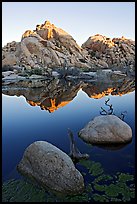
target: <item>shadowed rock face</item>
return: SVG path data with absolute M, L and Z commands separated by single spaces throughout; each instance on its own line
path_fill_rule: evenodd
M 43 185 L 46 188 L 56 193 L 62 193 L 67 195 L 71 195 L 81 193 L 84 189 L 84 181 L 83 177 L 80 172 L 76 169 L 72 161 L 68 155 L 53 145 L 47 142 L 43 141 L 36 141 L 26 148 L 22 159 L 18 165 L 17 167 L 18 171 L 25 175 L 34 179 L 39 183 Z
M 23 70 L 23 68 L 28 69 L 39 68 L 46 72 L 48 68 L 63 67 L 66 60 L 67 66 L 74 67 L 82 68 L 90 70 L 95 70 L 98 68 L 106 68 L 111 67 L 121 69 L 123 69 L 123 67 L 128 70 L 134 71 L 135 63 L 135 42 L 129 39 L 123 38 L 115 38 L 111 39 L 105 36 L 99 34 L 92 36 L 80 47 L 73 38 L 72 36 L 60 28 L 57 28 L 53 23 L 52 25 L 49 21 L 45 21 L 44 24 L 38 25 L 36 26 L 35 30 L 29 30 L 25 31 L 22 37 L 20 42 L 13 41 L 2 48 L 2 67 L 8 66 L 20 66 Z
M 40 106 L 41 109 L 49 111 L 50 113 L 53 112 L 59 108 L 63 107 L 70 103 L 76 96 L 79 90 L 82 89 L 89 97 L 93 98 L 98 99 L 105 96 L 110 94 L 113 95 L 122 95 L 131 92 L 135 90 L 135 84 L 134 80 L 129 79 L 127 78 L 128 79 L 123 79 L 121 82 L 117 81 L 115 81 L 108 83 L 97 82 L 87 83 L 75 81 L 65 81 L 63 80 L 55 79 L 51 81 L 44 81 L 40 83 L 44 85 L 39 88 L 26 88 L 28 87 L 30 82 L 26 82 L 25 87 L 16 85 L 8 85 L 8 89 L 7 87 L 3 88 L 2 93 L 8 95 L 15 95 L 19 96 L 23 95 L 26 99 L 27 103 L 28 103 L 32 106 Z

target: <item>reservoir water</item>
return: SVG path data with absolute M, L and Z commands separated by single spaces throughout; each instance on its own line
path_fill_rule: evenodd
M 39 88 L 31 88 L 3 87 L 2 102 L 2 174 L 3 182 L 12 179 L 16 179 L 20 178 L 20 174 L 16 171 L 16 166 L 20 161 L 26 148 L 32 143 L 36 141 L 46 141 L 54 145 L 69 155 L 70 149 L 70 142 L 67 131 L 69 127 L 73 133 L 76 144 L 81 153 L 88 153 L 90 156 L 90 160 L 101 163 L 105 173 L 108 174 L 114 174 L 118 172 L 128 173 L 134 175 L 135 171 L 135 92 L 133 83 L 130 80 L 126 82 L 102 83 L 101 82 L 95 83 L 89 82 L 84 84 L 78 83 L 70 83 L 64 84 L 57 80 L 48 86 Z M 78 137 L 78 132 L 91 120 L 96 116 L 101 115 L 101 107 L 106 110 L 109 108 L 104 104 L 108 98 L 110 99 L 108 103 L 112 105 L 114 114 L 120 117 L 122 112 L 126 113 L 124 119 L 124 120 L 132 129 L 133 138 L 131 142 L 123 146 L 118 146 L 114 147 L 106 146 L 102 147 L 94 145 L 90 145 L 86 143 Z M 84 168 L 78 163 L 76 166 L 78 170 L 84 172 Z M 89 176 L 85 176 L 86 183 L 88 183 Z

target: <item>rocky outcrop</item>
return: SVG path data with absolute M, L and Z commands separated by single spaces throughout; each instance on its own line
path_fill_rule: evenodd
M 83 129 L 79 131 L 79 137 L 81 138 L 88 143 L 95 144 L 118 144 L 127 143 L 131 141 L 132 137 L 132 130 L 129 125 L 114 115 L 108 115 L 106 116 L 98 116 L 96 117 L 86 125 Z
M 85 53 L 81 47 L 77 44 L 73 37 L 63 30 L 50 23 L 49 21 L 45 21 L 45 23 L 41 25 L 37 25 L 35 30 L 31 31 L 27 30 L 22 36 L 21 42 L 15 44 L 15 42 L 9 43 L 3 49 L 3 66 L 6 65 L 12 65 L 16 64 L 20 66 L 24 66 L 27 70 L 29 68 L 40 67 L 46 70 L 47 67 L 60 67 L 64 66 L 65 59 L 67 61 L 67 65 L 69 66 L 84 67 L 91 67 L 86 63 L 82 63 L 81 60 L 85 61 L 85 57 L 86 57 Z M 8 54 L 11 53 L 11 48 L 14 47 L 13 54 L 16 59 L 16 63 L 15 60 L 11 64 L 8 60 Z
M 62 193 L 66 195 L 78 194 L 84 190 L 84 181 L 83 177 L 80 172 L 76 169 L 70 157 L 65 153 L 56 147 L 49 143 L 44 141 L 37 141 L 33 143 L 32 143 L 25 151 L 22 159 L 18 165 L 17 168 L 21 173 L 28 176 L 33 178 L 38 182 L 44 186 L 44 187 L 49 189 L 56 193 Z
M 119 69 L 121 67 L 125 69 L 124 71 L 125 73 L 129 71 L 133 72 L 135 63 L 135 42 L 124 37 L 120 38 L 115 38 L 111 39 L 104 36 L 98 34 L 94 36 L 92 36 L 80 47 L 73 38 L 73 37 L 63 30 L 50 23 L 49 21 L 45 21 L 45 23 L 41 25 L 37 25 L 35 30 L 28 30 L 22 35 L 21 42 L 17 42 L 13 41 L 2 48 L 2 67 L 9 66 L 18 66 L 24 69 L 30 70 L 29 69 L 39 68 L 43 70 L 42 75 L 47 72 L 47 68 L 64 67 L 65 63 L 69 67 L 77 67 L 83 69 L 89 70 L 93 70 L 112 67 L 115 69 Z
M 87 41 L 86 42 L 82 44 L 82 48 L 86 49 L 91 56 L 93 58 L 99 60 L 97 61 L 101 60 L 101 62 L 103 62 L 102 66 L 105 67 L 112 67 L 116 69 L 123 68 L 127 69 L 125 68 L 129 67 L 129 69 L 124 71 L 128 71 L 130 68 L 133 72 L 135 68 L 135 41 L 128 39 L 122 36 L 121 38 L 114 38 L 112 39 L 105 36 L 99 35 L 101 34 L 96 34 L 96 35 L 89 37 Z

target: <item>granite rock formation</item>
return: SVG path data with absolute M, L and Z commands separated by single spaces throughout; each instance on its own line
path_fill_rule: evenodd
M 105 68 L 123 69 L 125 73 L 129 71 L 134 73 L 135 67 L 135 42 L 129 39 L 123 38 L 115 38 L 111 39 L 104 36 L 98 34 L 94 36 L 89 37 L 87 41 L 80 46 L 76 42 L 73 37 L 63 30 L 50 23 L 49 21 L 45 21 L 45 24 L 37 25 L 34 31 L 28 30 L 23 34 L 20 42 L 13 41 L 2 48 L 2 64 L 3 70 L 9 67 L 13 67 L 16 71 L 18 66 L 18 71 L 22 70 L 41 69 L 41 74 L 43 75 L 51 71 L 51 68 L 61 68 L 66 65 L 69 67 L 77 67 L 86 70 L 93 70 Z
M 73 37 L 63 30 L 50 23 L 49 21 L 45 21 L 45 23 L 41 25 L 37 25 L 35 30 L 31 31 L 32 30 L 28 30 L 22 35 L 21 42 L 16 43 L 16 42 L 9 43 L 4 47 L 3 48 L 3 57 L 2 65 L 12 65 L 10 66 L 17 65 L 22 66 L 26 68 L 27 69 L 38 67 L 46 69 L 48 67 L 60 67 L 64 66 L 64 64 L 66 61 L 68 66 L 83 67 L 91 67 L 87 64 L 89 63 L 84 63 L 80 62 L 83 60 L 84 61 L 86 56 L 85 51 L 83 53 L 83 50 L 76 42 L 73 38 Z
M 82 48 L 86 49 L 91 56 L 99 61 L 103 61 L 102 67 L 103 66 L 105 67 L 122 68 L 120 69 L 128 67 L 132 70 L 134 71 L 135 67 L 135 41 L 128 39 L 127 39 L 123 36 L 120 38 L 114 38 L 112 39 L 102 35 L 98 34 L 95 35 L 90 37 L 89 37 L 87 41 L 86 42 L 82 44 Z

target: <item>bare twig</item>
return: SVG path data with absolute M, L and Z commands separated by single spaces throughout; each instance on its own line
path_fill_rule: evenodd
M 119 117 L 120 119 L 124 121 L 124 119 L 127 113 L 127 111 L 125 111 L 121 113 L 121 117 Z
M 113 109 L 112 104 L 108 104 L 108 101 L 111 99 L 109 98 L 105 101 L 105 105 L 108 106 L 109 106 L 109 110 L 107 111 L 102 107 L 101 106 L 102 111 L 99 113 L 102 115 L 112 115 L 113 113 Z
M 111 114 L 116 115 L 112 112 L 114 111 L 112 104 L 108 104 L 108 101 L 110 101 L 110 98 L 109 98 L 105 101 L 105 105 L 108 106 L 109 106 L 109 110 L 106 110 L 102 107 L 101 106 L 102 111 L 100 111 L 100 114 L 103 115 L 113 115 Z M 125 116 L 127 113 L 127 111 L 123 111 L 122 113 L 121 111 L 121 116 L 119 118 L 122 120 L 124 120 Z

